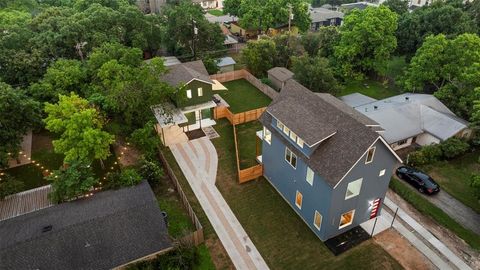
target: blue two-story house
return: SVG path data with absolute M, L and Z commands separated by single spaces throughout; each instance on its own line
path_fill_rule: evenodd
M 394 165 L 401 160 L 379 134 L 382 130 L 378 124 L 329 94 L 314 93 L 292 79 L 288 81 L 278 96 L 268 107 L 260 119 L 264 127 L 262 134 L 262 155 L 259 159 L 263 164 L 265 177 L 320 239 L 325 241 L 377 216 L 381 208 L 390 180 Z

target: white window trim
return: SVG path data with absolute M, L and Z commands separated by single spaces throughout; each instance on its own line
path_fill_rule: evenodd
M 272 135 L 270 130 L 269 130 L 265 127 L 264 126 L 263 134 L 263 138 L 270 146 L 271 144 L 271 139 Z M 270 140 L 265 139 L 267 138 L 267 131 L 270 135 Z
M 186 94 L 188 99 L 191 99 L 192 97 L 192 92 L 189 88 L 187 91 L 186 89 Z
M 203 96 L 203 89 L 204 88 L 200 87 L 196 90 L 198 91 L 198 96 Z
M 385 175 L 386 169 L 384 169 L 379 172 L 379 177 L 381 177 Z
M 321 230 L 321 226 L 323 221 L 323 216 L 316 210 L 315 209 L 313 224 L 318 230 Z M 315 221 L 315 220 L 317 213 L 320 217 L 320 224 L 318 227 L 317 225 Z
M 295 204 L 300 210 L 302 207 L 302 205 L 298 205 L 297 202 L 297 198 L 299 193 L 301 197 L 301 204 L 303 204 L 303 194 L 297 190 L 296 192 L 295 199 Z
M 347 200 L 351 198 L 355 197 L 359 195 L 362 187 L 363 182 L 363 178 L 358 178 L 360 179 L 357 179 L 348 183 L 345 195 L 345 200 Z M 360 181 L 360 187 L 357 194 L 348 195 L 348 186 L 353 183 L 359 181 Z
M 312 186 L 313 186 L 314 178 L 315 174 L 313 170 L 309 167 L 307 165 L 306 178 L 307 183 L 308 183 Z M 309 182 L 309 172 L 311 172 L 311 179 Z
M 283 131 L 285 135 L 286 133 L 287 137 L 290 135 L 290 129 L 286 126 L 284 125 Z
M 374 146 L 370 148 L 369 148 L 366 154 L 365 163 L 366 164 L 372 163 L 375 155 L 376 149 L 376 147 Z M 370 152 L 370 149 L 373 149 L 372 157 L 370 161 L 368 161 L 368 155 L 369 157 L 368 153 Z
M 296 142 L 298 137 L 294 132 L 290 131 L 290 139 L 294 141 L 295 142 Z
M 304 142 L 301 138 L 297 136 L 297 145 L 301 148 L 303 148 Z
M 354 219 L 355 213 L 355 209 L 348 211 L 344 213 L 340 216 L 339 226 L 339 230 L 340 229 L 344 228 L 352 224 Z M 352 212 L 352 217 L 350 223 L 344 224 L 345 225 L 340 225 L 341 223 L 341 217 L 346 214 L 350 212 Z
M 278 120 L 277 121 L 277 128 L 281 130 L 282 132 L 283 130 L 284 124 Z
M 291 165 L 290 166 L 296 170 L 296 164 L 298 163 L 298 159 L 297 155 L 292 152 L 288 147 L 285 147 L 285 154 L 284 158 L 287 163 Z M 291 155 L 291 159 L 292 158 L 294 154 L 295 156 L 296 163 L 295 166 L 292 165 L 291 160 L 287 160 L 287 151 L 290 151 Z

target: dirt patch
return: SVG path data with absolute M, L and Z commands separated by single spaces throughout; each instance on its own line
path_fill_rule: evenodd
M 218 238 L 216 236 L 205 240 L 205 243 L 210 253 L 211 258 L 214 264 L 216 269 L 223 269 L 234 270 L 235 268 L 228 255 L 225 249 Z
M 436 269 L 434 265 L 422 254 L 397 232 L 391 229 L 389 229 L 377 235 L 373 238 L 375 242 L 381 246 L 406 269 L 419 270 Z
M 469 265 L 474 269 L 480 269 L 480 253 L 474 250 L 466 243 L 463 240 L 447 229 L 440 225 L 430 218 L 422 214 L 411 205 L 390 189 L 387 192 L 387 194 L 391 200 L 395 203 L 409 215 L 415 219 L 421 224 L 450 249 L 456 255 L 461 258 Z
M 124 139 L 120 138 L 115 142 L 114 147 L 114 151 L 119 163 L 124 167 L 136 165 L 138 162 L 141 155 L 139 151 L 130 144 L 124 141 Z

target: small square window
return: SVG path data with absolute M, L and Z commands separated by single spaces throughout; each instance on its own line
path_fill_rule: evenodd
M 277 128 L 280 128 L 278 129 L 283 130 L 284 126 L 282 122 L 281 124 L 281 122 L 277 120 Z
M 361 177 L 360 179 L 353 181 L 348 184 L 346 193 L 345 198 L 345 200 L 357 196 L 360 192 L 360 191 L 362 184 L 363 179 Z
M 380 177 L 384 175 L 385 175 L 386 170 L 384 169 L 379 172 L 379 177 Z
M 271 131 L 269 130 L 265 127 L 264 126 L 263 135 L 264 133 L 263 137 L 265 141 L 269 144 L 271 144 Z
M 191 99 L 192 97 L 192 91 L 190 90 L 186 90 L 187 98 Z
M 295 203 L 298 208 L 301 209 L 303 200 L 303 195 L 298 191 L 296 191 L 296 196 Z
M 371 147 L 368 151 L 367 154 L 365 164 L 371 163 L 373 160 L 374 155 L 376 147 L 375 149 L 375 147 Z
M 203 96 L 203 88 L 198 88 L 198 96 Z
M 297 140 L 297 144 L 301 147 L 299 148 L 303 148 L 304 142 L 301 138 L 298 137 Z
M 295 143 L 297 139 L 297 136 L 294 132 L 290 132 L 290 137 Z
M 315 211 L 314 218 L 314 226 L 319 230 L 321 229 L 322 217 L 322 215 L 317 211 Z
M 310 167 L 307 167 L 306 177 L 306 181 L 311 185 L 313 186 L 314 177 L 314 173 L 313 170 L 310 169 Z
M 287 136 L 289 136 L 290 130 L 288 127 L 284 126 L 283 131 Z
M 352 210 L 348 212 L 341 215 L 339 227 L 339 229 L 341 229 L 350 225 L 354 222 L 353 221 L 355 210 Z

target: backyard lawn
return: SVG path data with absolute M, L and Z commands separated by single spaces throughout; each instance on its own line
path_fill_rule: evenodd
M 236 125 L 237 139 L 239 151 L 240 167 L 241 169 L 245 169 L 258 164 L 256 160 L 256 143 L 257 141 L 256 132 L 263 129 L 262 124 L 258 121 L 254 121 L 240 125 Z
M 320 269 L 324 268 L 335 269 L 401 269 L 400 265 L 386 251 L 371 240 L 369 240 L 339 256 L 334 256 L 327 248 L 302 221 L 269 183 L 263 177 L 259 180 L 240 185 L 237 181 L 234 143 L 233 138 L 233 128 L 226 119 L 220 119 L 214 127 L 221 136 L 213 141 L 219 156 L 219 162 L 216 185 L 269 266 L 273 269 Z
M 473 173 L 480 173 L 480 164 L 478 160 L 480 154 L 479 150 L 469 153 L 468 153 L 461 157 L 453 160 L 445 161 L 441 161 L 424 167 L 424 170 L 430 174 L 440 185 L 443 190 L 447 192 L 458 200 L 478 213 L 480 213 L 480 205 L 479 201 L 475 196 L 472 187 L 470 187 L 470 178 Z
M 382 99 L 400 94 L 402 94 L 398 88 L 392 86 L 386 85 L 374 80 L 369 80 L 359 81 L 351 80 L 353 81 L 346 82 L 344 87 L 338 95 L 339 97 L 357 92 L 376 99 Z
M 271 99 L 246 80 L 244 79 L 235 80 L 223 83 L 223 85 L 229 90 L 220 91 L 218 92 L 223 99 L 230 105 L 230 111 L 233 113 L 238 113 L 248 111 L 254 109 L 260 108 L 270 105 Z
M 213 9 L 209 10 L 208 9 L 208 13 L 215 16 L 220 16 L 224 15 L 224 14 L 223 10 Z

